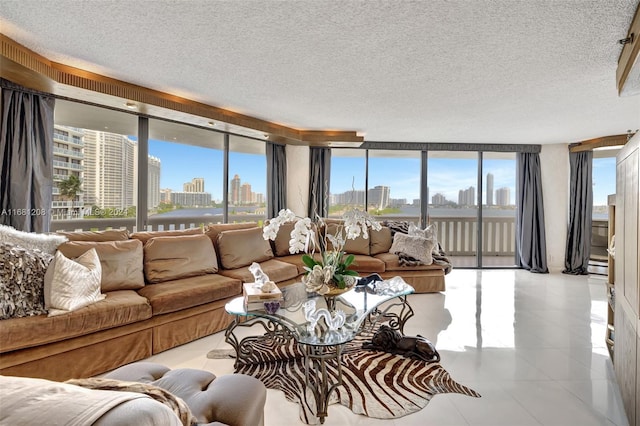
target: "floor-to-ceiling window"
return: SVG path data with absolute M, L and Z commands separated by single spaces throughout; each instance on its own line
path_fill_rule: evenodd
M 224 134 L 194 127 L 161 120 L 151 119 L 149 123 L 147 190 L 147 205 L 150 225 L 153 229 L 186 228 L 210 222 L 221 222 L 223 217 L 224 147 Z
M 266 195 L 267 191 L 266 176 L 266 147 L 264 142 L 244 137 L 231 135 L 229 139 L 229 184 L 228 205 L 230 222 L 241 221 L 256 221 L 260 222 L 266 219 Z
M 55 110 L 54 127 L 53 168 L 54 176 L 53 199 L 51 208 L 53 229 L 94 229 L 107 227 L 123 227 L 136 220 L 136 182 L 138 146 L 136 140 L 137 120 L 135 116 L 121 112 L 62 100 L 58 100 Z
M 515 153 L 491 152 L 482 152 L 482 159 L 482 223 L 482 235 L 481 266 L 515 266 L 515 240 L 516 192 Z
M 366 170 L 366 151 L 361 149 L 332 149 L 331 156 L 331 173 L 329 193 L 329 216 L 340 216 L 347 208 L 357 208 L 362 210 L 365 208 L 366 190 L 365 184 Z
M 412 221 L 417 224 L 420 222 L 421 202 L 420 192 L 421 182 L 421 151 L 368 150 L 367 208 L 370 213 L 376 216 L 392 219 L 399 218 Z
M 478 215 L 478 152 L 428 151 L 427 178 L 429 198 L 428 212 L 428 222 L 436 226 L 440 243 L 448 255 L 455 258 L 455 266 L 477 267 Z
M 58 99 L 55 111 L 54 150 L 54 180 L 51 230 L 65 230 L 119 228 L 135 230 L 142 226 L 146 229 L 173 229 L 227 221 L 262 221 L 266 213 L 266 157 L 264 140 L 234 135 L 213 129 L 157 119 L 139 118 L 135 111 L 126 112 Z M 142 129 L 148 129 L 147 138 L 138 134 Z M 138 200 L 147 206 L 138 212 Z M 146 164 L 141 163 L 140 156 L 147 156 Z M 141 167 L 146 168 L 146 173 L 139 172 Z
M 515 267 L 515 189 L 516 177 L 515 152 L 494 151 L 488 150 L 459 151 L 431 149 L 426 145 L 420 149 L 386 149 L 387 143 L 384 149 L 332 149 L 330 212 L 337 217 L 350 205 L 362 206 L 366 202 L 368 211 L 380 219 L 405 220 L 424 226 L 428 224 L 435 226 L 439 240 L 444 250 L 457 267 Z
M 592 185 L 593 197 L 592 220 L 591 251 L 590 255 L 589 270 L 590 273 L 607 275 L 608 256 L 607 252 L 608 244 L 608 196 L 616 193 L 616 156 L 621 147 L 608 147 L 603 149 L 596 149 L 593 151 L 592 168 Z

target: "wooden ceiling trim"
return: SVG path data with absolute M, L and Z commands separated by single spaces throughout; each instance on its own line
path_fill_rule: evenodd
M 619 58 L 616 74 L 617 87 L 619 95 L 623 95 L 628 94 L 632 95 L 640 92 L 640 81 L 631 81 L 632 79 L 640 80 L 640 57 L 640 4 L 639 4 L 632 21 L 626 36 L 630 41 L 624 45 Z M 630 75 L 635 77 L 630 79 Z
M 597 138 L 580 142 L 579 143 L 571 144 L 569 147 L 570 152 L 577 152 L 590 151 L 597 148 L 608 147 L 621 146 L 625 145 L 628 139 L 628 134 L 621 134 L 619 135 L 615 135 Z
M 271 140 L 283 143 L 306 144 L 315 144 L 331 142 L 363 142 L 363 138 L 354 131 L 312 130 L 314 131 L 296 129 L 232 111 L 130 83 L 52 61 L 34 52 L 0 33 L 1 56 L 0 69 L 2 77 L 28 88 L 58 95 L 71 96 L 82 101 L 100 102 L 100 97 L 94 94 L 100 94 L 138 103 L 138 112 L 145 113 L 151 112 L 160 118 L 175 119 L 175 112 L 197 116 L 205 118 L 202 125 L 206 124 L 206 119 L 261 132 Z M 92 93 L 91 99 L 87 99 L 86 90 Z M 104 104 L 113 103 L 112 98 L 109 103 L 105 97 Z

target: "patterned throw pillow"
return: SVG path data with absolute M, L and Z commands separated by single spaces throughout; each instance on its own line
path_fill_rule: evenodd
M 44 297 L 43 293 L 45 272 L 53 256 L 36 249 L 28 249 L 10 243 L 2 242 L 0 246 L 0 319 L 18 318 L 43 314 L 47 312 L 44 306 Z
M 401 233 L 395 233 L 391 249 L 388 252 L 399 255 L 401 254 L 406 255 L 421 262 L 425 265 L 431 265 L 433 262 L 432 256 L 433 242 L 429 239 L 418 236 L 413 236 Z

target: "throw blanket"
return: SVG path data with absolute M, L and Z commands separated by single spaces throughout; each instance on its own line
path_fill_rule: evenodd
M 192 414 L 186 403 L 180 398 L 160 387 L 144 383 L 122 381 L 113 379 L 99 378 L 88 378 L 86 379 L 75 379 L 69 380 L 65 383 L 71 384 L 94 390 L 102 390 L 124 392 L 132 392 L 145 395 L 169 407 L 176 415 L 180 420 L 184 426 L 189 426 L 197 424 L 197 420 Z
M 451 272 L 452 268 L 450 261 L 439 242 L 437 242 L 432 253 L 433 263 L 442 266 L 446 275 Z M 381 224 L 390 228 L 392 237 L 398 232 L 408 234 L 410 222 L 406 221 L 385 221 Z M 423 265 L 424 263 L 404 253 L 398 253 L 399 263 L 402 266 L 412 266 Z
M 41 379 L 18 377 L 0 376 L 0 399 L 2 407 L 1 416 L 2 424 L 15 425 L 27 424 L 42 425 L 57 424 L 71 426 L 84 426 L 92 424 L 111 409 L 125 402 L 140 398 L 147 398 L 142 394 L 127 392 L 94 391 L 67 384 Z

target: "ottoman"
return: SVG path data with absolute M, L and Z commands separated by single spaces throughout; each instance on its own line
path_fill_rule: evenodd
M 240 374 L 231 374 L 217 377 L 211 372 L 195 369 L 178 369 L 172 370 L 160 364 L 148 362 L 135 362 L 112 371 L 102 377 L 118 380 L 146 383 L 160 387 L 180 398 L 188 405 L 192 413 L 198 420 L 198 425 L 260 426 L 264 424 L 264 408 L 266 400 L 266 388 L 259 380 L 249 376 Z

